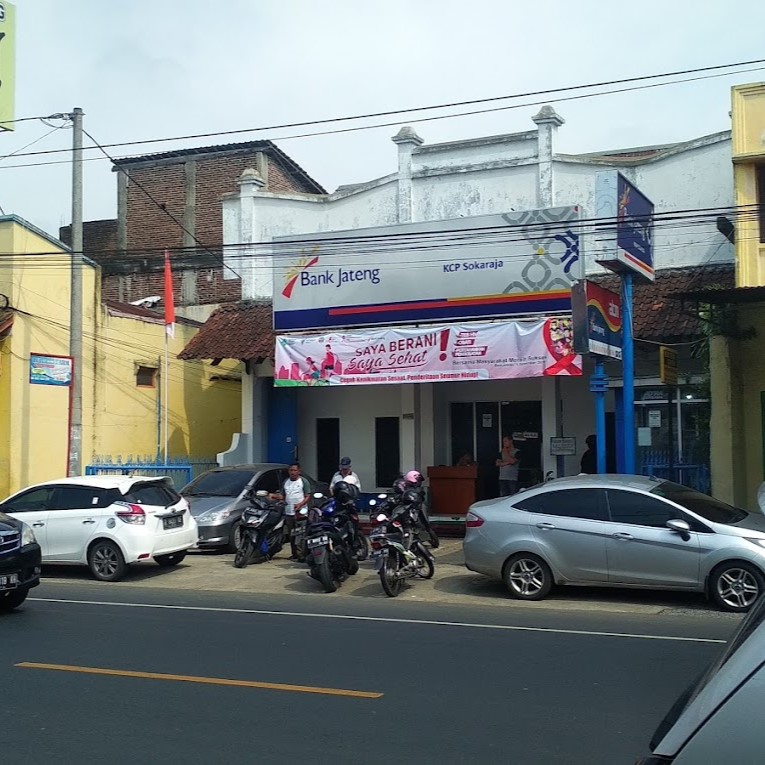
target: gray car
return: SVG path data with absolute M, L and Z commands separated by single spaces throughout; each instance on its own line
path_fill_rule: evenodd
M 245 497 L 247 489 L 264 490 L 270 493 L 281 492 L 285 481 L 288 477 L 288 465 L 279 463 L 258 463 L 216 468 L 204 472 L 184 487 L 180 493 L 189 503 L 191 511 L 197 522 L 199 533 L 198 547 L 203 549 L 227 548 L 233 552 L 237 548 L 241 531 L 240 521 L 243 510 L 247 504 Z M 329 489 L 327 485 L 304 475 L 311 485 L 312 491 L 325 492 Z
M 465 562 L 469 569 L 504 581 L 513 597 L 525 600 L 543 599 L 555 583 L 704 592 L 722 609 L 735 612 L 747 611 L 765 589 L 765 516 L 738 509 L 688 487 L 655 478 L 623 475 L 585 475 L 554 480 L 509 497 L 474 503 L 466 517 Z

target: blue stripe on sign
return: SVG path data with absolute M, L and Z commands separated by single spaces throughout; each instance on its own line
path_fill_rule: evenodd
M 274 329 L 279 331 L 357 325 L 361 326 L 365 325 L 396 324 L 449 319 L 468 319 L 502 317 L 509 317 L 529 314 L 571 310 L 570 296 L 541 297 L 509 303 L 488 303 L 476 305 L 462 305 L 458 302 L 449 302 L 439 307 L 400 309 L 387 311 L 383 309 L 372 312 L 332 315 L 332 309 L 322 308 L 274 312 Z

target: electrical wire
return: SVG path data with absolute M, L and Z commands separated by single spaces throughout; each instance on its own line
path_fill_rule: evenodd
M 751 60 L 612 80 L 478 99 L 361 114 L 245 128 L 168 137 L 106 143 L 101 149 L 154 144 L 279 130 L 406 114 L 536 96 L 665 78 L 697 73 L 718 71 L 717 74 L 673 80 L 666 82 L 608 90 L 596 93 L 502 106 L 450 114 L 417 118 L 408 121 L 414 123 L 452 118 L 545 104 L 613 94 L 734 75 L 765 69 L 760 66 L 733 72 L 719 70 L 765 64 L 765 59 Z M 280 137 L 278 141 L 393 126 L 400 124 L 401 120 L 384 123 Z M 19 156 L 31 156 L 66 152 L 69 148 L 39 152 L 30 152 Z

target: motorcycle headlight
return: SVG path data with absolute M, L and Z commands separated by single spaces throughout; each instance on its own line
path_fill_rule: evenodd
M 21 540 L 22 546 L 36 543 L 36 538 L 32 528 L 28 525 L 26 523 L 22 523 L 22 527 Z

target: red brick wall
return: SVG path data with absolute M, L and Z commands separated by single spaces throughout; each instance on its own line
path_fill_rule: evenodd
M 130 169 L 127 198 L 127 249 L 131 251 L 143 249 L 162 249 L 166 247 L 178 247 L 183 245 L 183 231 L 155 202 L 164 206 L 166 210 L 179 220 L 183 222 L 184 204 L 184 164 L 175 165 Z M 137 184 L 147 191 L 155 201 L 150 200 Z
M 164 277 L 162 272 L 144 273 L 146 272 L 121 276 L 115 275 L 105 276 L 102 283 L 102 300 L 120 300 L 128 302 L 154 295 L 164 295 Z M 196 272 L 197 280 L 197 299 L 196 304 L 225 303 L 235 302 L 241 299 L 241 283 L 239 279 L 223 280 L 223 269 L 204 269 Z M 174 302 L 177 307 L 183 304 L 181 295 L 182 277 L 181 273 L 174 273 Z M 120 295 L 120 279 L 123 280 L 123 289 Z
M 183 223 L 185 199 L 185 157 L 178 157 L 178 163 L 128 169 L 131 181 L 128 185 L 126 234 L 128 253 L 148 249 L 155 251 L 182 246 L 184 235 L 181 227 L 151 201 L 137 184 L 146 189 L 156 202 L 165 206 L 166 210 Z M 238 191 L 238 180 L 244 169 L 256 166 L 256 153 L 254 149 L 250 154 L 196 159 L 196 186 L 195 237 L 210 248 L 222 245 L 222 217 L 221 198 L 224 194 Z M 197 304 L 232 302 L 241 299 L 241 282 L 237 279 L 224 279 L 222 266 L 218 269 L 205 269 L 197 273 Z M 132 274 L 129 278 L 110 275 L 103 280 L 103 298 L 120 300 L 119 279 L 123 279 L 123 299 L 127 301 L 162 293 L 162 273 Z M 269 155 L 268 190 L 279 193 L 309 191 L 307 185 L 296 180 Z M 181 305 L 180 290 L 181 278 L 179 273 L 176 282 L 176 304 Z

